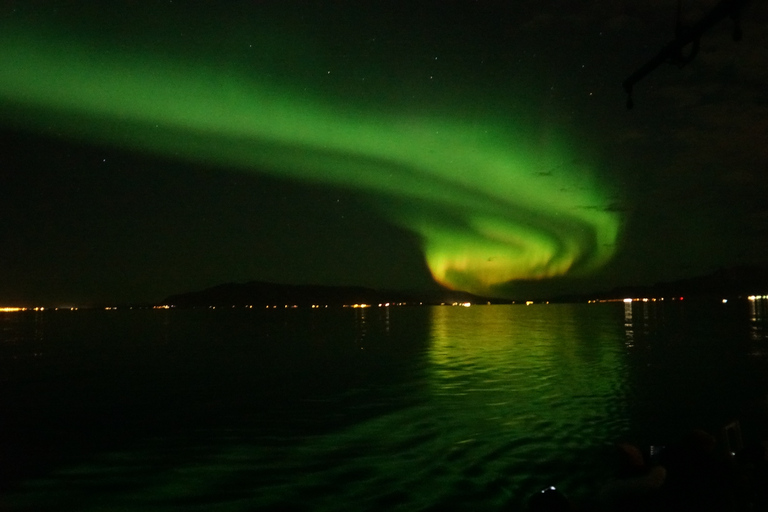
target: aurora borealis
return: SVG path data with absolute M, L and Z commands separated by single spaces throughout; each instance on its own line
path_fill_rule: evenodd
M 141 63 L 127 59 L 104 59 L 101 51 L 89 51 L 72 41 L 46 37 L 43 49 L 33 38 L 14 33 L 2 43 L 3 61 L 16 63 L 3 78 L 2 93 L 6 100 L 32 110 L 31 123 L 45 124 L 52 116 L 73 136 L 249 170 L 258 169 L 314 182 L 331 183 L 397 199 L 403 204 L 385 212 L 388 217 L 421 235 L 427 261 L 436 280 L 447 286 L 481 293 L 490 291 L 491 286 L 517 279 L 537 279 L 561 275 L 578 268 L 593 268 L 611 257 L 619 226 L 618 215 L 604 210 L 607 198 L 584 170 L 568 168 L 574 158 L 555 144 L 530 151 L 522 137 L 515 132 L 477 136 L 478 127 L 464 126 L 460 119 L 439 120 L 394 114 L 349 113 L 283 92 L 279 88 L 232 75 L 224 85 L 210 69 L 181 63 L 170 69 L 149 55 Z M 557 169 L 557 179 L 542 180 L 540 174 Z M 49 74 L 53 81 L 39 80 Z
M 545 36 L 529 42 L 531 11 L 487 6 L 482 13 L 452 11 L 437 25 L 407 21 L 414 12 L 399 8 L 314 5 L 305 16 L 270 4 L 236 3 L 230 11 L 183 2 L 134 11 L 128 5 L 109 13 L 93 4 L 76 13 L 62 1 L 4 8 L 0 40 L 2 124 L 9 129 L 56 138 L 73 145 L 85 144 L 250 176 L 351 191 L 384 222 L 413 234 L 434 280 L 446 286 L 483 294 L 513 291 L 517 281 L 533 282 L 559 278 L 586 279 L 614 264 L 635 218 L 628 217 L 643 202 L 632 198 L 638 181 L 627 169 L 630 157 L 644 151 L 626 148 L 641 126 L 610 134 L 622 109 L 605 115 L 605 100 L 589 110 L 586 104 L 598 91 L 606 98 L 605 68 L 599 80 L 570 77 L 562 61 L 548 66 L 547 55 L 564 59 L 587 43 L 574 43 L 575 50 L 553 52 L 542 46 Z M 526 20 L 515 37 L 512 18 L 492 27 L 472 24 L 498 17 L 492 10 Z M 582 70 L 593 57 L 573 61 L 573 70 Z M 466 28 L 459 37 L 450 37 L 457 25 Z M 462 15 L 477 15 L 462 26 Z

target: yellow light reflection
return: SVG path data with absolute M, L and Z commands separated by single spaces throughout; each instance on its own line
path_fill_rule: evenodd
M 558 436 L 570 429 L 577 435 L 578 425 L 595 424 L 595 418 L 616 417 L 615 400 L 621 397 L 625 375 L 620 372 L 622 353 L 616 349 L 615 329 L 603 327 L 608 309 L 589 309 L 573 303 L 542 308 L 522 308 L 504 305 L 466 308 L 430 307 L 430 382 L 433 392 L 453 413 L 467 416 L 468 432 L 455 434 L 465 439 L 485 429 L 488 435 L 540 435 L 541 425 L 547 425 Z M 621 420 L 601 422 L 605 429 L 601 434 L 609 438 L 616 433 L 611 431 Z M 585 402 L 581 400 L 584 396 L 595 397 Z M 598 398 L 614 396 L 607 400 Z

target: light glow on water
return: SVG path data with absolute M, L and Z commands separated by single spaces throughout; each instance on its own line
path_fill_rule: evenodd
M 663 445 L 691 424 L 707 428 L 758 388 L 768 369 L 761 301 L 742 301 L 743 316 L 722 316 L 734 303 L 699 312 L 694 301 L 518 306 L 287 309 L 141 310 L 58 312 L 0 317 L 0 369 L 10 392 L 0 396 L 0 404 L 14 422 L 28 414 L 43 414 L 55 421 L 68 448 L 82 448 L 16 485 L 3 499 L 14 510 L 54 511 L 66 506 L 87 512 L 108 509 L 166 511 L 197 503 L 226 510 L 309 509 L 321 512 L 347 510 L 435 509 L 464 506 L 475 510 L 523 509 L 527 498 L 552 485 L 577 503 L 588 503 L 611 472 L 604 459 L 606 447 L 618 441 L 636 442 L 638 446 Z M 0 443 L 50 438 L 48 422 L 27 426 L 21 439 L 0 438 Z M 109 439 L 96 449 L 77 435 Z M 30 378 L 52 385 L 29 387 Z M 729 344 L 722 344 L 721 332 L 729 333 Z M 728 391 L 723 383 L 746 386 Z M 694 353 L 698 365 L 686 364 Z

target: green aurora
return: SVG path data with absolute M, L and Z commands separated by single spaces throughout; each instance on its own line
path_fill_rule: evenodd
M 487 294 L 514 280 L 535 280 L 568 275 L 585 275 L 606 263 L 615 251 L 622 219 L 609 207 L 613 193 L 582 160 L 576 145 L 561 135 L 549 135 L 543 143 L 524 122 L 500 122 L 497 116 L 466 115 L 471 101 L 439 110 L 392 108 L 385 96 L 365 105 L 325 95 L 309 92 L 243 66 L 219 66 L 212 57 L 195 58 L 123 47 L 110 42 L 19 25 L 4 28 L 0 41 L 0 98 L 4 124 L 69 138 L 254 173 L 262 173 L 312 183 L 346 187 L 364 193 L 385 218 L 419 235 L 425 259 L 436 281 L 451 288 Z

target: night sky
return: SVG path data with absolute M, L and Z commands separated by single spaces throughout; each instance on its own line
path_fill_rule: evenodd
M 726 19 L 704 34 L 697 57 L 682 69 L 665 63 L 635 86 L 633 110 L 626 110 L 622 81 L 675 37 L 676 1 L 364 1 L 127 1 L 117 2 L 4 0 L 0 12 L 0 305 L 84 305 L 101 302 L 145 302 L 226 282 L 256 280 L 301 284 L 363 285 L 377 288 L 422 289 L 442 285 L 484 294 L 507 295 L 587 292 L 701 275 L 723 267 L 768 264 L 768 2 L 753 0 L 742 13 L 742 41 L 732 41 L 733 21 Z M 681 23 L 692 27 L 718 0 L 683 0 Z

